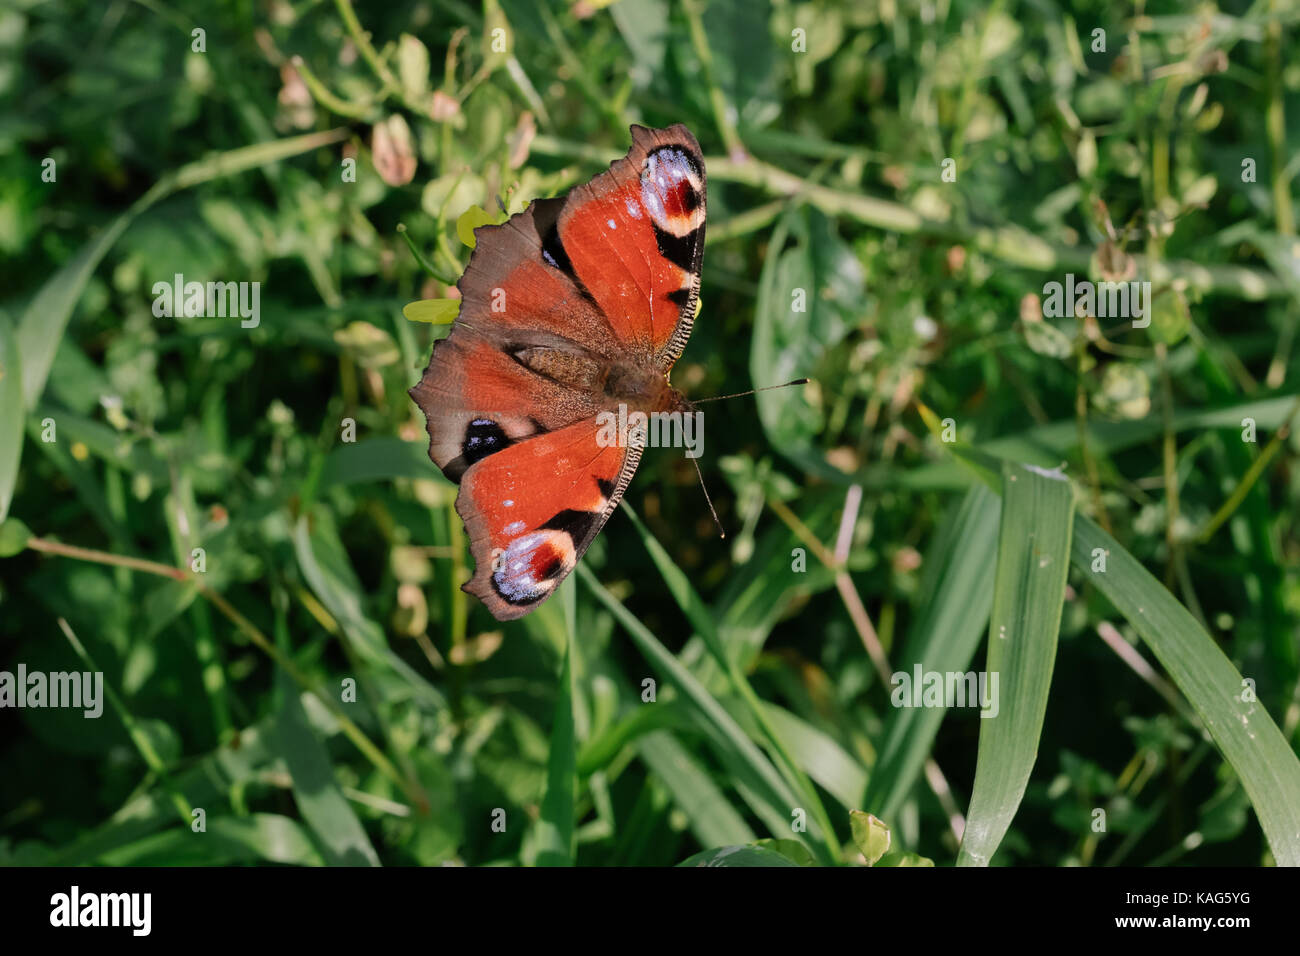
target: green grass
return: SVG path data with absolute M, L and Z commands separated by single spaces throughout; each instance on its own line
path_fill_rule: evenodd
M 583 865 L 1300 865 L 1300 272 L 1292 193 L 1300 72 L 1285 56 L 1297 13 L 1269 2 L 1120 8 L 1104 3 L 797 4 L 716 0 L 525 4 L 519 0 L 277 3 L 273 16 L 239 5 L 18 3 L 0 27 L 0 184 L 0 670 L 103 670 L 107 701 L 99 720 L 59 708 L 14 711 L 0 754 L 0 864 Z M 423 420 L 406 395 L 446 327 L 443 298 L 468 259 L 474 211 L 565 193 L 626 151 L 631 123 L 689 125 L 706 151 L 709 213 L 701 311 L 673 384 L 698 398 L 810 376 L 813 384 L 706 407 L 705 478 L 729 536 L 719 539 L 689 463 L 672 451 L 648 451 L 625 501 L 556 598 L 523 621 L 501 625 L 459 587 L 472 565 L 450 485 L 428 460 Z M 1045 283 L 1122 274 L 1130 265 L 1155 294 L 1150 328 L 1112 319 L 1043 318 Z M 261 320 L 155 316 L 153 285 L 186 280 L 261 282 Z M 1000 711 L 896 705 L 893 684 L 918 666 L 929 672 L 996 671 Z

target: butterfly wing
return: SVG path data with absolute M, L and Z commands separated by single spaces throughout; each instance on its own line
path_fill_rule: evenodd
M 476 565 L 474 575 L 463 588 L 481 599 L 498 621 L 519 618 L 547 599 L 573 568 L 616 506 L 635 470 L 640 449 L 602 445 L 597 441 L 598 430 L 594 417 L 513 445 L 467 470 L 455 505 L 465 523 Z
M 616 333 L 627 346 L 653 355 L 661 371 L 667 373 L 684 348 L 691 329 L 698 300 L 706 208 L 706 177 L 698 143 L 685 126 L 678 124 L 660 131 L 632 125 L 633 146 L 626 157 L 589 183 L 573 189 L 558 217 L 557 236 L 576 282 L 613 324 Z
M 661 130 L 632 126 L 633 146 L 610 170 L 561 198 L 538 200 L 503 224 L 478 227 L 474 252 L 458 285 L 463 304 L 449 337 L 436 344 L 427 370 L 410 393 L 426 416 L 432 460 L 461 488 L 456 505 L 468 531 L 476 570 L 464 589 L 480 598 L 499 620 L 518 618 L 545 600 L 581 556 L 620 499 L 639 461 L 639 448 L 599 446 L 596 415 L 609 405 L 601 387 L 606 368 L 629 361 L 667 373 L 684 348 L 697 304 L 704 232 L 705 178 L 697 142 L 683 125 Z
M 613 330 L 603 315 L 563 272 L 546 264 L 536 218 L 541 204 L 536 203 L 501 225 L 480 227 L 476 232 L 477 245 L 458 287 L 463 298 L 460 313 L 449 335 L 435 344 L 428 367 L 410 394 L 426 416 L 431 458 L 451 480 L 459 482 L 467 469 L 483 457 L 516 442 L 555 430 L 595 415 L 600 408 L 590 392 L 535 371 L 523 360 L 535 349 L 550 349 L 578 361 L 612 357 Z

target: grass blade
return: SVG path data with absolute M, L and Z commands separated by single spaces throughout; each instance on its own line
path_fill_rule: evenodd
M 859 805 L 867 785 L 868 775 L 864 767 L 832 737 L 814 725 L 779 705 L 763 702 L 763 711 L 780 739 L 788 743 L 793 754 L 798 756 L 801 767 L 805 769 L 811 779 L 821 786 L 847 810 Z
M 1253 805 L 1278 865 L 1300 866 L 1300 761 L 1267 711 L 1256 701 L 1242 701 L 1243 678 L 1198 621 L 1121 544 L 1084 515 L 1075 515 L 1071 560 L 1119 610 L 1151 649 L 1198 714 L 1230 766 L 1236 771 Z M 997 488 L 996 458 L 976 449 L 953 445 L 951 452 L 983 482 Z M 1106 555 L 1106 573 L 1092 571 L 1097 555 Z
M 724 708 L 653 634 L 604 587 L 586 565 L 580 562 L 576 572 L 601 603 L 606 606 L 657 670 L 679 688 L 698 714 L 697 726 L 715 746 L 719 756 L 736 780 L 737 788 L 752 801 L 751 805 L 769 827 L 774 836 L 785 838 L 789 835 L 792 812 L 803 805 L 765 755 Z M 831 863 L 834 856 L 814 818 L 804 835 L 821 862 Z
M 988 559 L 996 552 L 1001 509 L 1001 498 L 982 485 L 974 485 L 963 498 L 954 518 L 946 523 L 924 563 L 930 570 L 919 604 L 919 616 L 908 637 L 902 656 L 893 663 L 904 673 L 911 673 L 914 665 L 920 663 L 926 671 L 945 672 L 967 670 L 986 627 L 992 605 L 994 562 Z M 892 820 L 918 777 L 946 711 L 942 708 L 899 707 L 892 710 L 862 805 L 880 818 Z
M 276 675 L 282 700 L 270 740 L 273 749 L 284 761 L 290 775 L 294 797 L 304 822 L 310 827 L 325 861 L 332 865 L 351 866 L 380 866 L 379 858 L 361 823 L 336 782 L 328 753 L 311 728 L 296 686 L 282 670 Z
M 1068 572 L 1074 501 L 1073 490 L 1065 477 L 1012 463 L 1002 464 L 1003 498 L 997 564 L 986 667 L 991 701 L 996 704 L 996 716 L 985 719 L 981 727 L 977 766 L 963 840 L 958 859 L 958 865 L 987 865 L 1006 832 L 1022 798 L 1036 755 L 1049 692 Z
M 42 286 L 25 310 L 19 324 L 17 337 L 19 354 L 23 357 L 23 406 L 30 411 L 43 391 L 62 335 L 87 282 L 104 256 L 137 214 L 133 209 L 120 215 L 105 229 L 86 245 Z
M 1300 761 L 1260 702 L 1243 700 L 1243 678 L 1196 619 L 1141 564 L 1112 537 L 1084 515 L 1076 517 L 1072 561 L 1130 622 L 1192 705 L 1248 793 L 1277 864 L 1300 867 Z M 1105 573 L 1092 572 L 1098 550 L 1106 556 Z
M 750 714 L 778 759 L 778 767 L 793 790 L 801 794 L 802 802 L 817 819 L 824 833 L 833 834 L 833 829 L 820 798 L 804 770 L 795 760 L 786 742 L 768 716 L 768 712 L 760 701 L 734 658 L 723 644 L 712 613 L 685 575 L 625 501 L 622 507 L 634 524 L 642 541 L 678 605 L 694 627 L 717 664 L 726 674 L 732 686 L 747 706 Z
M 574 583 L 568 582 L 561 593 L 567 638 L 558 681 L 547 769 L 547 786 L 538 821 L 532 834 L 533 839 L 525 854 L 537 866 L 572 866 L 574 862 L 574 818 L 576 775 L 576 745 L 574 711 L 574 679 L 572 665 L 574 634 Z
M 660 731 L 649 734 L 639 741 L 637 747 L 643 761 L 663 784 L 687 819 L 691 831 L 703 846 L 714 846 L 751 843 L 757 838 L 744 819 L 732 806 L 704 769 L 685 748 L 670 733 Z
M 0 523 L 6 519 L 16 482 L 23 446 L 23 421 L 24 407 L 22 383 L 22 369 L 16 336 L 7 315 L 0 313 Z

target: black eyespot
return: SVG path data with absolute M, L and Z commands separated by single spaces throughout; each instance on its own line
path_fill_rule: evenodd
M 467 465 L 471 465 L 513 443 L 497 423 L 489 419 L 474 419 L 467 428 L 462 449 L 462 454 Z

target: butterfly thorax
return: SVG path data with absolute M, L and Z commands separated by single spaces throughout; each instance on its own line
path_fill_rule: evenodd
M 663 373 L 656 369 L 627 364 L 615 363 L 605 369 L 601 390 L 605 399 L 613 405 L 626 404 L 632 411 L 655 412 L 687 411 L 691 407 L 683 395 L 669 384 Z

